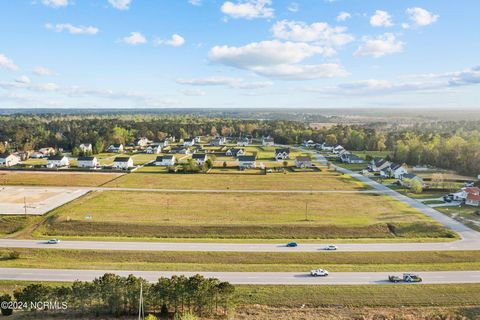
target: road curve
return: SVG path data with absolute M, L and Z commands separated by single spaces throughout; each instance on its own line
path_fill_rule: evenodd
M 356 285 L 379 284 L 390 284 L 387 280 L 389 274 L 394 274 L 401 275 L 401 272 L 392 273 L 384 272 L 344 272 L 332 273 L 327 277 L 310 277 L 308 270 L 304 273 L 294 272 L 176 272 L 154 271 L 130 271 L 108 270 L 84 270 L 62 269 L 34 269 L 12 268 L 0 268 L 0 280 L 29 281 L 46 281 L 69 282 L 77 280 L 84 281 L 90 281 L 107 273 L 112 273 L 124 276 L 131 274 L 145 279 L 151 282 L 157 281 L 159 277 L 170 277 L 174 275 L 180 275 L 191 276 L 196 274 L 200 274 L 206 277 L 212 277 L 235 284 L 270 285 Z M 446 271 L 442 272 L 423 272 L 419 273 L 425 284 L 480 283 L 480 271 Z

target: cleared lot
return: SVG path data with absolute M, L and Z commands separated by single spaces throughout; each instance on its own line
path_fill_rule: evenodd
M 27 171 L 0 171 L 0 185 L 20 185 L 43 186 L 67 186 L 71 187 L 90 186 L 98 186 L 103 184 L 122 175 L 122 173 L 102 173 L 80 172 L 49 172 Z
M 0 190 L 0 215 L 42 215 L 47 212 L 79 197 L 87 193 L 89 189 L 63 188 L 39 188 L 17 187 L 12 186 L 8 187 L 2 187 Z

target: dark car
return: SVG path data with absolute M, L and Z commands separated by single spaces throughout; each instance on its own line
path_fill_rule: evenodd
M 444 196 L 443 199 L 444 201 L 449 203 L 452 202 L 452 198 L 451 198 L 448 196 Z
M 290 242 L 285 246 L 290 247 L 296 247 L 299 245 L 295 242 Z

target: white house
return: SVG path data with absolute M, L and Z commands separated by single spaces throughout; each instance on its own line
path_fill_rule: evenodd
M 52 156 L 48 157 L 47 162 L 47 167 L 49 168 L 68 167 L 69 165 L 69 161 L 67 157 L 66 156 L 54 155 L 56 156 Z
M 225 145 L 226 141 L 227 140 L 223 137 L 219 137 L 215 138 L 210 141 L 210 145 L 215 146 L 221 146 Z
M 344 150 L 346 149 L 343 146 L 339 145 L 338 145 L 334 148 L 332 149 L 334 150 L 332 150 L 334 154 L 338 154 Z
M 404 174 L 408 174 L 408 172 L 404 165 L 402 164 L 398 164 L 394 163 L 388 169 L 387 168 L 388 174 L 390 177 L 394 177 L 396 179 L 400 179 Z
M 233 157 L 241 156 L 246 154 L 245 150 L 241 148 L 231 148 L 233 149 L 228 149 L 225 153 L 226 156 L 235 156 Z
M 159 143 L 154 143 L 150 145 L 145 149 L 145 152 L 148 154 L 159 154 L 162 150 L 162 145 Z
M 95 168 L 99 166 L 99 162 L 97 158 L 92 156 L 85 156 L 81 157 L 78 157 L 77 160 L 77 167 L 82 168 Z
M 239 167 L 241 170 L 251 168 L 256 168 L 256 155 L 247 155 L 249 156 L 243 155 L 245 156 L 238 156 Z
M 111 144 L 106 150 L 107 152 L 118 153 L 122 153 L 124 151 L 124 147 L 123 144 Z
M 133 167 L 133 159 L 130 157 L 116 157 L 113 162 L 113 166 L 112 167 L 116 169 L 128 170 L 128 169 Z
M 364 160 L 354 154 L 348 153 L 350 152 L 346 152 L 342 154 L 340 158 L 343 163 L 354 164 L 360 164 L 364 163 Z
M 186 154 L 191 154 L 190 150 L 189 148 L 181 147 L 176 147 L 178 148 L 173 148 L 169 150 L 169 153 L 179 154 L 183 154 L 188 155 Z
M 183 144 L 184 147 L 190 147 L 194 145 L 195 144 L 195 140 L 193 139 L 191 140 L 185 140 Z
M 379 172 L 391 166 L 392 163 L 390 161 L 383 159 L 372 159 L 368 166 L 369 170 L 375 172 Z
M 196 162 L 198 165 L 202 165 L 206 162 L 207 158 L 207 155 L 203 153 L 197 153 L 192 155 L 192 160 Z
M 310 157 L 308 156 L 297 156 L 295 159 L 295 166 L 298 168 L 308 168 L 312 167 L 312 162 Z
M 463 187 L 459 192 L 455 193 L 454 192 L 453 200 L 460 201 L 464 201 L 466 202 L 467 197 L 470 195 L 480 195 L 480 188 L 476 187 Z
M 243 137 L 245 138 L 242 138 L 237 141 L 237 145 L 240 146 L 244 146 L 244 147 L 249 145 L 251 142 L 251 140 L 247 137 Z
M 80 149 L 82 153 L 91 153 L 93 152 L 93 148 L 91 143 L 82 143 L 81 145 L 80 143 L 79 149 Z
M 399 180 L 400 184 L 403 186 L 410 188 L 410 181 L 416 180 L 420 182 L 423 186 L 424 184 L 423 178 L 414 174 L 408 173 L 407 174 L 403 174 Z
M 332 152 L 335 147 L 327 144 L 327 142 L 326 144 L 325 142 L 321 144 L 320 147 L 321 150 L 324 151 Z
M 19 163 L 20 161 L 20 159 L 17 155 L 5 153 L 4 154 L 0 154 L 0 166 L 9 167 L 9 166 L 13 166 Z
M 290 149 L 288 148 L 278 148 L 276 149 L 275 150 L 274 157 L 277 161 L 280 160 L 286 160 L 290 158 Z
M 316 145 L 314 141 L 312 140 L 305 140 L 303 143 L 304 146 L 307 147 L 314 147 Z
M 274 139 L 270 137 L 263 137 L 262 140 L 262 146 L 274 146 Z
M 55 149 L 51 147 L 45 147 L 40 149 L 37 151 L 45 156 L 47 156 L 54 155 L 56 153 Z
M 162 156 L 157 156 L 155 163 L 156 166 L 171 166 L 175 165 L 176 161 L 176 159 L 174 155 L 164 155 Z
M 141 148 L 143 148 L 147 147 L 150 143 L 150 142 L 146 137 L 142 137 L 140 138 L 136 141 L 136 145 Z

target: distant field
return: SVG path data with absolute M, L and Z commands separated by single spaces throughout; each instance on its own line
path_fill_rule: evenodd
M 12 250 L 8 249 L 0 249 L 0 268 L 37 268 L 123 270 L 204 271 L 233 272 L 306 272 L 311 269 L 321 267 L 333 272 L 356 272 L 389 271 L 401 272 L 407 270 L 423 271 L 480 270 L 480 251 L 424 252 L 420 254 L 413 254 L 409 252 L 294 252 L 287 253 L 257 252 L 182 252 L 168 251 L 156 252 L 134 251 L 78 250 L 15 249 L 20 255 L 19 259 L 5 259 Z
M 51 235 L 80 236 L 115 236 L 177 238 L 282 238 L 336 238 L 447 237 L 449 232 L 419 212 L 387 196 L 368 194 L 336 194 L 332 193 L 318 194 L 228 193 L 220 194 L 196 193 L 172 193 L 109 191 L 102 191 L 89 194 L 55 210 L 51 214 L 52 218 L 44 228 L 43 233 Z M 306 205 L 308 221 L 305 221 Z
M 115 187 L 146 188 L 173 189 L 235 189 L 292 190 L 351 190 L 368 189 L 365 185 L 347 175 L 331 171 L 323 170 L 322 172 L 306 173 L 293 173 L 289 172 L 285 174 L 273 173 L 265 175 L 254 175 L 234 174 L 230 175 L 210 174 L 161 174 L 136 172 L 131 174 L 125 175 L 111 183 L 106 184 L 106 186 Z
M 26 226 L 32 218 L 30 217 L 25 218 L 24 216 L 19 217 L 15 216 L 0 216 L 0 236 L 3 236 L 14 233 L 14 232 L 18 231 Z
M 122 175 L 121 173 L 92 173 L 88 172 L 84 173 L 72 172 L 45 172 L 23 171 L 0 171 L 0 185 L 30 185 L 35 186 L 39 185 L 48 186 L 69 186 L 73 187 L 78 186 L 99 186 Z

